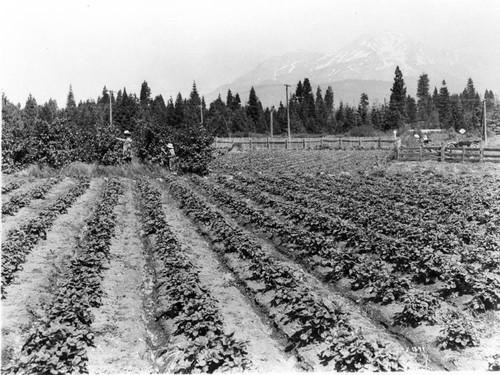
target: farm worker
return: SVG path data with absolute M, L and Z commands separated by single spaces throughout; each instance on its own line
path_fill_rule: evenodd
M 172 143 L 168 143 L 167 146 L 167 151 L 164 150 L 164 148 L 161 149 L 162 151 L 166 156 L 168 161 L 168 165 L 169 171 L 172 171 L 173 167 L 173 162 L 176 156 L 175 153 L 174 147 Z
M 122 155 L 123 161 L 127 163 L 130 163 L 132 158 L 132 139 L 130 134 L 132 134 L 127 130 L 125 130 L 124 133 L 125 139 L 116 137 L 116 139 L 125 143 L 123 145 Z

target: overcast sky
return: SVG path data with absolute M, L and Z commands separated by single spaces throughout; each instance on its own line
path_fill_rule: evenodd
M 154 96 L 160 94 L 166 99 L 179 93 L 188 94 L 195 80 L 200 94 L 207 93 L 247 72 L 270 57 L 293 51 L 334 52 L 363 34 L 372 34 L 384 31 L 395 31 L 440 49 L 455 49 L 491 60 L 500 61 L 500 1 L 496 0 L 328 0 L 246 0 L 110 1 L 0 0 L 1 50 L 0 88 L 12 102 L 24 104 L 30 92 L 41 105 L 51 97 L 57 100 L 59 107 L 64 107 L 70 83 L 76 100 L 96 99 L 104 86 L 116 90 L 126 87 L 128 92 L 139 94 L 141 83 L 146 79 Z

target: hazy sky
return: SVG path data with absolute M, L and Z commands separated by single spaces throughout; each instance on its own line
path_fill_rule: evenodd
M 273 56 L 293 51 L 334 52 L 363 34 L 372 34 L 384 31 L 396 31 L 440 49 L 455 49 L 487 59 L 500 61 L 500 0 L 342 0 L 244 0 L 113 1 L 62 1 L 40 0 L 36 1 L 0 0 L 1 49 L 0 78 L 1 89 L 12 102 L 24 104 L 30 92 L 41 105 L 52 97 L 64 108 L 70 83 L 76 100 L 96 99 L 104 86 L 116 90 L 126 87 L 128 92 L 139 94 L 141 83 L 146 79 L 154 95 L 162 94 L 165 100 L 179 92 L 186 96 L 195 80 L 200 94 L 207 93 L 254 68 L 257 64 Z

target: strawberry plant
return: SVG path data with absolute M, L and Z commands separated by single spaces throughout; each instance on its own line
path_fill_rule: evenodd
M 9 231 L 2 245 L 2 298 L 6 298 L 5 289 L 12 281 L 16 272 L 20 270 L 27 256 L 36 245 L 40 239 L 45 239 L 47 231 L 52 225 L 58 215 L 65 212 L 76 200 L 80 196 L 88 189 L 91 181 L 87 178 L 81 178 L 78 182 L 66 195 L 58 198 L 56 202 L 38 214 L 38 217 L 31 220 L 20 228 Z
M 489 358 L 488 365 L 488 371 L 500 371 L 500 354 L 495 354 Z
M 402 302 L 404 305 L 403 311 L 395 314 L 394 321 L 394 325 L 399 325 L 415 327 L 419 325 L 423 322 L 426 322 L 432 325 L 437 323 L 436 316 L 436 311 L 440 304 L 438 297 L 432 293 L 427 292 L 414 289 L 410 289 L 404 297 L 403 296 Z
M 7 185 L 3 187 L 2 188 L 2 194 L 6 194 L 14 190 L 19 188 L 21 185 L 18 183 L 16 182 L 12 182 Z
M 374 344 L 364 339 L 361 333 L 357 333 L 343 329 L 337 331 L 329 339 L 329 348 L 321 352 L 320 357 L 324 366 L 330 362 L 335 361 L 335 371 L 347 371 L 351 372 L 356 371 L 402 371 L 403 367 L 398 357 L 388 352 L 383 344 L 379 343 Z
M 246 342 L 234 340 L 233 334 L 225 334 L 223 320 L 209 291 L 202 287 L 196 268 L 189 260 L 169 227 L 162 210 L 161 193 L 155 189 L 146 181 L 139 181 L 138 186 L 141 193 L 141 208 L 143 212 L 143 225 L 146 233 L 155 235 L 154 255 L 157 259 L 156 280 L 155 288 L 157 298 L 156 319 L 171 327 L 170 334 L 177 336 L 184 336 L 189 340 L 189 344 L 182 347 L 183 357 L 174 363 L 174 373 L 190 373 L 199 371 L 209 373 L 216 371 L 236 369 L 247 369 L 251 367 L 251 363 L 247 356 Z M 161 350 L 167 353 L 173 349 L 168 347 Z
M 374 295 L 373 300 L 377 302 L 381 302 L 383 304 L 389 304 L 393 302 L 398 301 L 404 296 L 411 287 L 410 280 L 405 277 L 398 277 L 391 275 L 384 279 L 379 279 L 372 283 L 369 289 Z
M 444 327 L 442 328 L 441 332 L 444 336 L 438 338 L 438 346 L 442 349 L 446 349 L 459 350 L 468 347 L 474 347 L 479 345 L 479 337 L 477 329 L 476 329 L 471 321 L 464 318 L 459 318 L 455 313 L 455 316 L 451 316 L 446 322 Z
M 86 221 L 87 229 L 83 240 L 78 246 L 77 256 L 72 260 L 67 271 L 58 282 L 56 294 L 47 311 L 45 317 L 35 329 L 24 345 L 18 362 L 3 370 L 8 374 L 25 373 L 60 374 L 77 373 L 88 373 L 86 348 L 93 344 L 93 334 L 90 330 L 90 326 L 94 318 L 90 309 L 100 307 L 102 292 L 101 286 L 103 263 L 107 258 L 116 217 L 113 212 L 114 208 L 122 191 L 121 183 L 111 179 L 106 185 L 100 201 L 92 214 Z
M 56 184 L 62 180 L 59 178 L 51 178 L 42 184 L 31 189 L 25 193 L 17 195 L 11 197 L 9 201 L 2 205 L 2 216 L 7 215 L 13 215 L 19 211 L 22 207 L 28 206 L 32 199 L 44 199 L 45 194 Z

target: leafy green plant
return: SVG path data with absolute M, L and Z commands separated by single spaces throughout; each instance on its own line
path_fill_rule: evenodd
M 394 315 L 394 325 L 399 325 L 415 327 L 419 325 L 423 322 L 426 322 L 432 325 L 437 323 L 436 316 L 436 311 L 440 304 L 438 297 L 432 293 L 415 289 L 410 289 L 404 297 L 402 301 L 404 305 L 403 311 Z
M 488 365 L 488 371 L 500 371 L 500 354 L 495 354 L 489 358 Z
M 361 333 L 357 333 L 344 329 L 340 329 L 330 339 L 329 348 L 321 352 L 319 356 L 323 364 L 326 365 L 330 362 L 335 361 L 335 371 L 347 371 L 351 372 L 356 371 L 402 371 L 403 367 L 399 360 L 399 357 L 388 352 L 383 344 L 378 342 L 374 344 L 364 339 Z
M 464 318 L 459 318 L 456 316 L 452 316 L 447 321 L 444 328 L 440 331 L 443 336 L 438 339 L 438 346 L 442 349 L 451 349 L 456 350 L 463 349 L 467 347 L 479 346 L 479 338 L 477 330 L 472 323 Z

